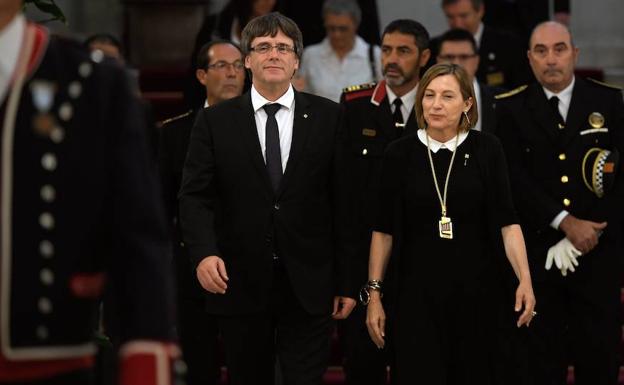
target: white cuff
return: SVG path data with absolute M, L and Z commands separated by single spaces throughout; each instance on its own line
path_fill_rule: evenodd
M 553 229 L 558 230 L 559 230 L 560 223 L 561 223 L 564 218 L 568 215 L 569 215 L 569 212 L 565 210 L 563 210 L 551 221 L 550 225 Z

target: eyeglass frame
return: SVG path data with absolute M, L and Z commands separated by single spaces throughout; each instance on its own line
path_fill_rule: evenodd
M 260 43 L 255 46 L 249 48 L 250 51 L 261 55 L 265 55 L 270 53 L 275 49 L 279 55 L 286 55 L 290 53 L 296 53 L 296 48 L 288 45 L 280 43 L 275 45 L 268 43 Z M 265 50 L 265 52 L 260 52 Z
M 438 55 L 438 59 L 444 61 L 452 62 L 455 60 L 462 62 L 472 59 L 478 56 L 478 54 L 474 53 L 473 54 L 467 55 L 462 54 L 458 55 Z

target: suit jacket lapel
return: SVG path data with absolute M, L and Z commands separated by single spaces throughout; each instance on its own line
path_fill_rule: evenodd
M 251 100 L 251 93 L 249 91 L 240 98 L 239 108 L 241 112 L 235 116 L 242 140 L 247 148 L 247 152 L 250 157 L 252 162 L 264 181 L 265 186 L 268 191 L 272 192 L 272 189 L 261 148 L 258 136 L 254 112 Z
M 375 121 L 375 126 L 379 134 L 392 139 L 394 138 L 396 130 L 399 130 L 395 126 L 389 102 L 387 96 L 385 96 L 377 108 L 380 109 L 381 113 L 373 114 Z
M 414 107 L 412 107 L 405 127 L 402 135 L 408 135 L 416 132 L 419 128 L 416 119 Z
M 292 140 L 290 152 L 286 168 L 277 193 L 277 198 L 281 195 L 286 187 L 303 155 L 306 141 L 311 130 L 312 124 L 315 119 L 315 112 L 310 111 L 310 103 L 307 97 L 303 94 L 295 91 L 295 99 L 294 116 Z
M 541 126 L 541 130 L 550 138 L 553 143 L 559 144 L 559 137 L 560 133 L 557 128 L 557 120 L 548 103 L 546 96 L 541 87 L 538 83 L 534 83 L 527 91 L 528 92 L 527 99 L 528 108 L 533 112 L 533 123 Z

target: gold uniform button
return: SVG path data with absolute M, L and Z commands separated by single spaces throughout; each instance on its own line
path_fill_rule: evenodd
M 568 176 L 564 175 L 561 178 L 561 182 L 564 183 L 568 183 L 569 179 Z
M 362 151 L 362 155 L 367 155 L 368 154 L 368 150 L 367 149 L 363 149 Z
M 560 153 L 558 157 L 560 161 L 566 160 L 566 154 L 564 153 Z
M 564 206 L 568 207 L 569 205 L 570 207 L 571 202 L 568 198 L 564 198 L 563 201 Z

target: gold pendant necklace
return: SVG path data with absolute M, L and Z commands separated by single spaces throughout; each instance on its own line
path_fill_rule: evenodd
M 453 226 L 451 218 L 447 216 L 447 208 L 446 204 L 448 185 L 452 168 L 457 150 L 459 139 L 459 133 L 456 135 L 455 148 L 452 155 L 446 177 L 443 197 L 439 188 L 433 160 L 431 154 L 429 136 L 425 129 L 425 133 L 427 141 L 427 153 L 433 176 L 434 183 L 441 207 L 441 218 L 438 223 L 439 232 L 439 236 L 444 239 L 453 239 Z

